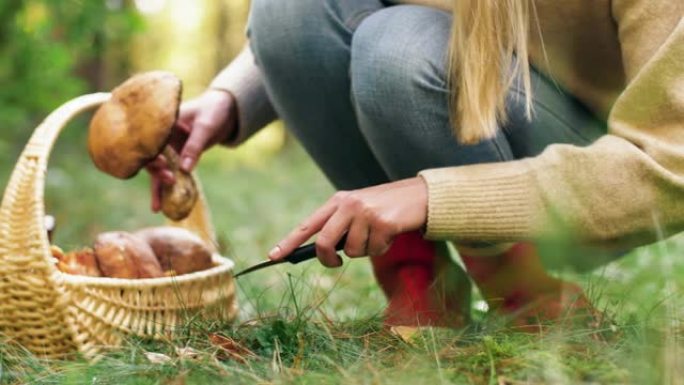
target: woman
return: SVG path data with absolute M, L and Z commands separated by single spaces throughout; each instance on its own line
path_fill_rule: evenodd
M 459 326 L 467 317 L 468 285 L 461 270 L 448 260 L 442 241 L 454 241 L 470 276 L 492 308 L 525 326 L 533 318 L 556 319 L 572 309 L 588 307 L 578 287 L 547 274 L 531 241 L 571 233 L 575 241 L 616 251 L 655 241 L 659 226 L 671 234 L 684 229 L 684 2 L 666 0 L 571 0 L 560 5 L 554 0 L 411 0 L 392 2 L 376 0 L 253 0 L 249 26 L 250 47 L 219 75 L 200 98 L 183 106 L 179 127 L 190 135 L 182 150 L 183 167 L 191 171 L 203 150 L 216 143 L 236 146 L 278 115 L 340 191 L 272 249 L 270 258 L 279 259 L 314 235 L 320 261 L 331 268 L 342 263 L 333 246 L 347 232 L 345 253 L 351 257 L 370 255 L 376 276 L 388 299 L 387 324 Z M 160 183 L 173 183 L 161 162 L 153 170 L 154 192 Z

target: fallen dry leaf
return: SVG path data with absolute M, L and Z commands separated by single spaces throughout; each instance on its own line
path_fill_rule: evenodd
M 175 350 L 179 358 L 184 359 L 194 360 L 199 358 L 200 354 L 199 352 L 192 348 L 188 347 L 178 348 L 178 346 Z
M 390 333 L 400 338 L 405 343 L 413 344 L 413 337 L 420 331 L 420 327 L 398 326 L 393 326 L 389 328 Z
M 173 359 L 170 357 L 164 354 L 152 352 L 145 352 L 144 354 L 145 356 L 151 363 L 156 364 L 161 364 L 169 362 Z
M 257 358 L 256 354 L 233 339 L 229 337 L 219 334 L 210 334 L 209 337 L 210 342 L 219 349 L 219 354 L 223 357 L 222 358 L 234 360 L 240 363 L 245 364 L 248 360 Z

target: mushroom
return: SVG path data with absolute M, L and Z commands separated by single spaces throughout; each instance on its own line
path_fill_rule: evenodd
M 98 265 L 104 276 L 114 278 L 136 279 L 141 278 L 158 278 L 164 276 L 161 266 L 152 249 L 144 240 L 130 233 L 121 231 L 104 232 L 98 235 L 94 245 L 94 254 Z
M 161 211 L 169 218 L 177 221 L 186 218 L 194 206 L 198 196 L 196 185 L 190 174 L 180 169 L 178 153 L 168 144 L 178 114 L 182 89 L 181 81 L 171 73 L 160 71 L 153 71 L 134 76 L 113 90 L 111 98 L 98 109 L 90 123 L 88 141 L 88 147 L 91 158 L 98 169 L 117 178 L 126 179 L 133 177 L 147 164 L 162 153 L 175 177 L 176 183 L 169 186 L 163 184 L 161 194 Z
M 212 267 L 212 256 L 211 252 L 204 242 L 196 235 L 188 230 L 178 227 L 165 226 L 161 227 L 152 227 L 136 231 L 134 235 L 145 241 L 151 247 L 160 263 L 161 267 L 164 271 L 172 271 L 179 275 L 181 275 L 208 269 Z

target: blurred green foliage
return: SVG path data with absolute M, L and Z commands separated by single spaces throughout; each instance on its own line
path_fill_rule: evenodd
M 57 106 L 68 99 L 97 87 L 99 72 L 94 67 L 99 66 L 106 47 L 125 45 L 144 25 L 143 20 L 131 6 L 124 2 L 115 2 L 100 0 L 13 0 L 0 2 L 0 85 L 0 123 L 3 133 L 0 137 L 0 151 L 10 143 L 23 143 L 37 122 Z

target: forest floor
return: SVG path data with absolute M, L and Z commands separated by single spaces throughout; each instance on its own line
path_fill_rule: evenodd
M 684 382 L 684 365 L 681 318 L 684 301 L 681 285 L 684 280 L 684 239 L 677 237 L 632 251 L 620 260 L 582 274 L 562 270 L 555 273 L 580 283 L 597 308 L 605 313 L 604 323 L 590 327 L 547 326 L 536 333 L 523 334 L 509 330 L 503 320 L 488 314 L 476 291 L 473 296 L 472 323 L 462 330 L 424 329 L 409 337 L 382 327 L 381 317 L 386 301 L 374 282 L 368 262 L 362 259 L 348 260 L 344 267 L 330 271 L 315 263 L 277 267 L 238 279 L 239 320 L 229 325 L 192 318 L 176 339 L 160 342 L 131 339 L 93 365 L 78 357 L 62 361 L 43 361 L 12 345 L 0 342 L 0 384 L 291 384 L 352 383 L 371 384 L 559 384 L 595 383 L 674 384 Z M 289 143 L 280 151 L 277 132 L 272 132 L 241 151 L 213 150 L 204 158 L 199 171 L 224 253 L 236 262 L 238 270 L 263 259 L 269 248 L 332 193 L 333 189 L 296 143 Z M 148 181 L 144 175 L 123 183 L 100 174 L 87 161 L 82 140 L 58 144 L 53 155 L 46 190 L 47 211 L 57 217 L 56 243 L 68 250 L 89 244 L 98 232 L 116 229 L 133 229 L 161 222 L 159 216 L 149 213 Z M 6 181 L 19 149 L 6 148 L 0 155 L 0 181 Z M 546 255 L 588 253 L 565 245 L 544 248 Z M 240 354 L 225 353 L 220 341 L 227 336 L 245 348 Z

